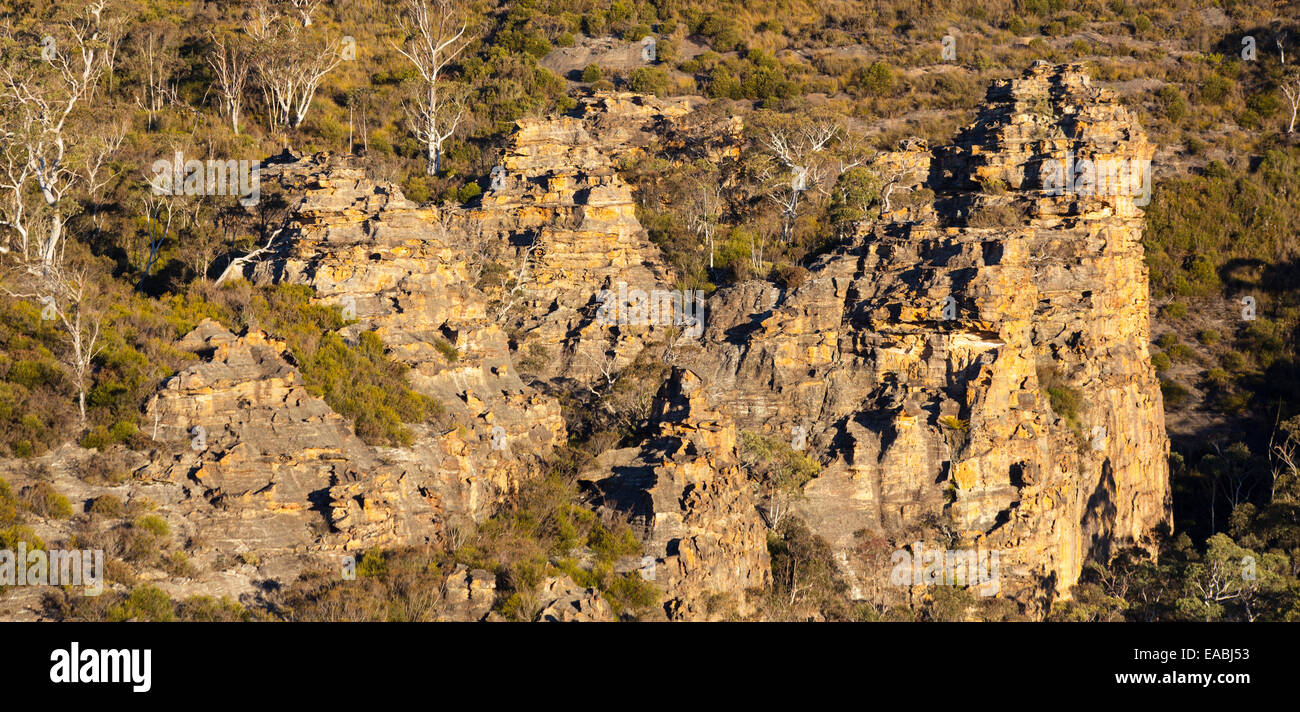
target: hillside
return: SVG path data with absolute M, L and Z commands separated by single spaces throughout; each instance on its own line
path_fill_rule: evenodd
M 1295 620 L 1300 614 L 1300 382 L 1295 371 L 1300 303 L 1293 278 L 1300 210 L 1300 21 L 1284 2 L 719 3 L 556 0 L 514 2 L 255 0 L 237 3 L 111 0 L 8 7 L 0 63 L 0 551 L 102 551 L 103 593 L 9 580 L 0 556 L 0 620 L 819 620 Z

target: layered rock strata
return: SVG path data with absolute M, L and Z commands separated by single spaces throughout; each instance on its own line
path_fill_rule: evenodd
M 765 528 L 737 455 L 737 430 L 729 417 L 711 408 L 698 378 L 685 371 L 665 387 L 656 404 L 659 433 L 641 446 L 605 452 L 583 480 L 595 490 L 600 506 L 627 515 L 640 532 L 655 575 L 649 576 L 666 591 L 664 610 L 669 619 L 708 619 L 730 607 L 717 605 L 717 598 L 728 598 L 741 616 L 753 610 L 746 593 L 766 587 L 772 581 Z
M 1169 521 L 1168 448 L 1158 381 L 1150 364 L 1147 275 L 1142 259 L 1140 209 L 1132 193 L 1044 189 L 1042 164 L 1071 156 L 1149 161 L 1153 150 L 1138 125 L 1114 97 L 1092 88 L 1081 67 L 1034 67 L 1024 77 L 995 85 L 976 123 L 962 133 L 956 145 L 929 152 L 914 144 L 877 160 L 914 177 L 902 190 L 935 190 L 937 210 L 886 211 L 879 221 L 864 223 L 842 246 L 811 263 L 807 280 L 791 291 L 762 282 L 724 289 L 710 301 L 705 339 L 698 349 L 682 349 L 680 361 L 703 380 L 702 397 L 735 421 L 738 427 L 799 444 L 824 464 L 823 472 L 804 487 L 794 507 L 811 528 L 831 543 L 856 594 L 874 590 L 895 601 L 918 593 L 888 586 L 890 567 L 864 551 L 906 548 L 914 542 L 1001 552 L 1001 591 L 1037 610 L 1076 582 L 1087 557 L 1105 557 L 1118 546 L 1148 543 L 1150 532 Z

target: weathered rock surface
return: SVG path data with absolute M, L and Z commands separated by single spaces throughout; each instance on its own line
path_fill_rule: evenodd
M 494 575 L 482 569 L 471 569 L 460 563 L 447 578 L 443 595 L 443 619 L 470 622 L 483 620 L 489 613 L 496 597 L 496 580 Z
M 458 428 L 444 432 L 432 426 L 414 425 L 418 439 L 412 448 L 371 447 L 355 435 L 350 425 L 322 400 L 310 394 L 281 343 L 256 330 L 238 337 L 211 321 L 206 321 L 177 344 L 199 355 L 199 361 L 167 381 L 145 413 L 157 447 L 126 489 L 134 491 L 166 484 L 164 512 L 179 534 L 203 541 L 205 550 L 255 561 L 258 577 L 286 581 L 311 565 L 338 569 L 343 552 L 369 547 L 431 544 L 440 541 L 449 526 L 466 526 L 489 511 L 488 505 L 516 485 L 520 471 L 494 463 L 508 457 L 493 448 L 463 439 Z M 231 594 L 247 593 L 254 582 L 251 578 Z
M 771 585 L 766 526 L 736 446 L 743 430 L 789 440 L 823 465 L 794 500 L 794 513 L 831 544 L 855 596 L 890 603 L 925 593 L 891 584 L 888 552 L 923 540 L 927 547 L 1002 551 L 1000 591 L 1037 612 L 1077 580 L 1085 560 L 1137 542 L 1169 521 L 1168 451 L 1159 386 L 1148 357 L 1148 289 L 1141 244 L 1141 206 L 1131 191 L 1046 193 L 1043 184 L 1051 166 L 1081 160 L 1150 160 L 1153 148 L 1116 98 L 1093 88 L 1081 68 L 1037 66 L 1021 78 L 997 83 L 979 119 L 946 148 L 912 142 L 873 159 L 874 170 L 893 179 L 885 208 L 808 266 L 808 277 L 792 289 L 755 281 L 723 289 L 708 301 L 705 333 L 674 348 L 674 373 L 656 397 L 654 435 L 640 445 L 606 452 L 580 478 L 599 506 L 630 518 L 641 534 L 669 619 L 706 619 L 755 609 L 744 593 Z M 407 448 L 371 447 L 307 387 L 281 342 L 255 329 L 238 336 L 207 321 L 179 343 L 198 360 L 168 381 L 146 411 L 145 428 L 159 445 L 122 490 L 126 500 L 146 492 L 179 534 L 203 539 L 215 553 L 248 555 L 240 566 L 198 581 L 160 581 L 171 593 L 248 592 L 259 578 L 280 580 L 363 547 L 429 543 L 486 515 L 566 438 L 558 401 L 526 383 L 519 366 L 551 388 L 581 388 L 628 364 L 649 345 L 679 331 L 667 324 L 608 324 L 597 317 L 600 290 L 672 288 L 673 276 L 636 218 L 632 193 L 615 164 L 648 150 L 717 157 L 734 155 L 739 121 L 719 122 L 705 141 L 691 103 L 622 94 L 597 94 L 574 116 L 520 122 L 493 185 L 475 208 L 424 208 L 328 154 L 291 161 L 266 170 L 294 199 L 288 225 L 268 258 L 244 274 L 255 283 L 302 283 L 349 316 L 345 339 L 374 330 L 395 358 L 411 366 L 413 387 L 443 404 L 444 422 L 412 425 L 416 442 Z M 597 593 L 561 577 L 543 583 L 539 600 L 542 620 L 610 620 L 614 615 Z M 497 595 L 491 573 L 453 570 L 443 601 L 451 619 L 483 620 Z
M 460 468 L 462 440 L 419 428 L 423 436 L 411 452 L 369 446 L 354 434 L 349 424 L 322 400 L 308 394 L 298 370 L 289 363 L 282 344 L 257 331 L 238 337 L 208 320 L 179 343 L 204 359 L 168 381 L 146 413 L 149 422 L 158 423 L 155 439 L 171 452 L 170 459 L 155 458 L 148 468 L 153 477 L 197 486 L 196 493 L 219 509 L 240 513 L 229 532 L 220 535 L 209 526 L 202 534 L 210 540 L 260 549 L 293 545 L 318 549 L 432 543 L 445 523 L 475 515 L 473 503 L 510 484 L 465 478 Z
M 1003 551 L 1002 591 L 1036 608 L 1077 581 L 1084 560 L 1129 543 L 1145 543 L 1151 530 L 1169 521 L 1168 448 L 1158 383 L 1148 357 L 1148 288 L 1140 241 L 1142 223 L 1132 195 L 1043 195 L 1034 163 L 1074 155 L 1150 159 L 1152 149 L 1136 123 L 1113 98 L 1092 89 L 1080 67 L 1038 67 L 989 91 L 990 105 L 952 147 L 926 154 L 915 145 L 879 160 L 893 160 L 913 176 L 924 173 L 941 206 L 964 206 L 967 218 L 993 202 L 1025 215 L 1007 226 L 979 227 L 976 219 L 938 222 L 928 210 L 889 213 L 810 266 L 808 280 L 790 292 L 762 282 L 726 289 L 710 300 L 706 336 L 698 349 L 682 349 L 679 362 L 703 379 L 702 397 L 745 429 L 788 439 L 806 431 L 807 448 L 825 465 L 822 474 L 805 487 L 796 513 L 834 546 L 859 594 L 888 579 L 889 569 L 865 565 L 858 554 L 867 540 L 885 537 L 895 549 L 916 541 Z M 994 177 L 1008 184 L 1001 196 L 975 192 L 972 179 Z
M 608 622 L 614 620 L 614 615 L 609 606 L 594 588 L 581 588 L 568 577 L 548 577 L 539 584 L 536 595 L 542 606 L 536 620 L 540 622 Z
M 599 458 L 598 467 L 584 477 L 598 493 L 602 506 L 624 513 L 641 532 L 647 554 L 654 557 L 654 580 L 666 590 L 665 613 L 672 619 L 708 619 L 711 596 L 732 597 L 741 616 L 752 610 L 745 599 L 747 589 L 762 588 L 770 584 L 771 575 L 765 528 L 736 455 L 736 429 L 729 417 L 710 408 L 699 379 L 685 371 L 661 395 L 656 407 L 660 424 L 659 435 L 640 447 L 609 451 Z
M 533 474 L 539 461 L 565 436 L 557 402 L 524 385 L 512 361 L 505 334 L 489 314 L 487 298 L 472 284 L 465 244 L 436 209 L 419 209 L 393 186 L 368 180 L 361 172 L 325 155 L 282 166 L 278 176 L 283 183 L 300 184 L 303 197 L 296 207 L 286 236 L 275 256 L 252 271 L 254 281 L 302 283 L 313 288 L 319 302 L 338 305 L 347 317 L 357 320 L 341 332 L 349 339 L 364 331 L 375 331 L 395 359 L 410 364 L 412 387 L 438 401 L 451 428 L 426 428 L 412 447 L 390 452 L 388 457 L 408 468 L 433 467 L 442 483 L 434 504 L 443 513 L 477 521 L 519 481 Z M 333 493 L 348 513 L 343 524 L 370 530 L 376 514 L 362 511 L 369 502 L 382 507 L 382 491 L 397 485 L 379 476 L 341 482 Z
M 588 384 L 631 363 L 646 344 L 657 339 L 674 327 L 660 320 L 647 324 L 613 324 L 598 315 L 601 290 L 617 293 L 620 286 L 647 291 L 672 289 L 673 274 L 637 219 L 632 189 L 616 174 L 616 163 L 641 153 L 664 134 L 676 131 L 694 102 L 687 100 L 662 100 L 628 93 L 603 93 L 585 99 L 581 117 L 567 116 L 543 120 L 521 120 L 504 156 L 497 181 L 485 192 L 480 209 L 468 211 L 458 224 L 474 240 L 488 240 L 485 257 L 505 269 L 488 288 L 500 293 L 498 315 L 511 333 L 518 351 L 533 364 L 532 372 L 541 379 Z

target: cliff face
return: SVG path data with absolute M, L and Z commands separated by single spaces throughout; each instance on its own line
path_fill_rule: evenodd
M 723 289 L 708 300 L 702 337 L 677 341 L 646 441 L 604 453 L 581 477 L 597 508 L 633 521 L 650 556 L 639 569 L 664 591 L 663 610 L 672 619 L 702 619 L 752 611 L 744 591 L 771 585 L 766 526 L 772 505 L 745 469 L 738 443 L 746 430 L 790 445 L 821 463 L 821 473 L 788 496 L 790 512 L 829 542 L 855 597 L 890 604 L 925 595 L 924 589 L 891 584 L 889 553 L 921 540 L 928 547 L 1001 551 L 1000 591 L 1035 612 L 1078 580 L 1084 561 L 1136 542 L 1170 521 L 1167 452 L 1159 385 L 1149 359 L 1147 272 L 1142 259 L 1140 185 L 1098 180 L 1106 165 L 1140 166 L 1154 150 L 1128 112 L 1076 67 L 1035 66 L 1023 77 L 994 85 L 977 120 L 950 145 L 933 149 L 916 140 L 874 158 L 873 169 L 893 183 L 880 218 L 856 224 L 791 290 L 757 280 Z M 185 584 L 183 592 L 249 592 L 254 578 L 289 579 L 303 568 L 363 547 L 432 542 L 487 515 L 568 437 L 553 388 L 580 390 L 632 362 L 646 346 L 679 333 L 664 325 L 617 325 L 597 318 L 600 289 L 671 289 L 674 276 L 636 218 L 631 189 L 615 172 L 616 163 L 650 150 L 718 158 L 734 154 L 740 122 L 701 120 L 688 102 L 606 93 L 589 99 L 578 116 L 522 121 L 482 202 L 471 208 L 420 208 L 395 188 L 327 155 L 292 160 L 265 170 L 292 198 L 290 220 L 270 256 L 242 275 L 257 283 L 301 283 L 348 316 L 347 339 L 373 329 L 396 359 L 411 365 L 412 385 L 447 409 L 443 424 L 415 425 L 411 448 L 368 447 L 323 401 L 308 394 L 283 345 L 257 330 L 237 336 L 207 321 L 177 345 L 199 360 L 164 384 L 145 415 L 157 445 L 127 490 L 150 493 L 180 532 L 206 539 L 217 552 L 257 554 L 260 570 Z M 546 619 L 604 619 L 612 615 L 596 594 L 557 579 L 545 585 Z M 456 571 L 447 586 L 460 618 L 482 618 L 495 594 L 486 571 Z M 1102 166 L 1089 180 L 1077 166 Z
M 615 171 L 617 161 L 634 156 L 690 109 L 689 104 L 627 94 L 603 94 L 587 100 L 582 116 L 520 121 L 478 209 L 462 212 L 455 224 L 479 246 L 479 258 L 501 267 L 501 274 L 488 277 L 483 287 L 495 296 L 497 318 L 511 332 L 516 350 L 532 363 L 534 375 L 544 380 L 591 384 L 607 373 L 627 366 L 654 336 L 655 328 L 616 328 L 597 319 L 600 290 L 618 290 L 618 282 L 645 291 L 671 288 L 673 276 L 636 217 L 632 191 Z
M 487 297 L 472 284 L 464 239 L 448 228 L 449 217 L 407 201 L 395 187 L 366 179 L 362 172 L 326 157 L 314 157 L 277 167 L 275 178 L 303 195 L 275 254 L 250 272 L 254 282 L 303 284 L 314 288 L 317 301 L 341 307 L 345 316 L 356 321 L 342 330 L 344 338 L 355 338 L 361 331 L 374 331 L 390 350 L 391 356 L 410 365 L 412 386 L 441 403 L 449 428 L 421 427 L 414 447 L 389 455 L 434 473 L 433 480 L 417 482 L 444 515 L 473 520 L 481 518 L 565 438 L 558 403 L 524 384 L 515 368 L 505 334 L 489 313 Z M 364 475 L 336 491 L 344 510 L 364 505 L 369 497 L 381 502 L 386 481 Z M 372 520 L 378 515 L 367 511 L 365 517 L 351 517 L 352 522 Z
M 432 543 L 448 520 L 472 514 L 469 502 L 475 495 L 445 454 L 426 452 L 424 457 L 411 457 L 366 445 L 353 432 L 349 424 L 320 399 L 309 394 L 297 369 L 289 363 L 284 345 L 255 330 L 238 338 L 212 321 L 205 321 L 177 345 L 202 359 L 167 382 L 147 410 L 148 421 L 159 424 L 151 435 L 158 446 L 150 463 L 139 473 L 142 478 L 181 485 L 192 507 L 187 524 L 220 550 L 255 553 L 263 560 L 280 554 L 353 550 L 365 546 Z M 435 449 L 433 443 L 417 444 L 416 451 Z
M 642 446 L 610 451 L 600 457 L 596 468 L 582 479 L 596 490 L 600 508 L 626 514 L 641 533 L 657 581 L 666 591 L 664 610 L 671 620 L 708 620 L 732 610 L 743 616 L 751 612 L 746 590 L 769 586 L 771 575 L 765 528 L 737 454 L 737 430 L 730 418 L 711 408 L 699 378 L 686 371 L 667 385 L 657 404 L 659 432 Z
M 825 467 L 794 501 L 797 514 L 833 545 L 856 593 L 894 601 L 919 592 L 889 587 L 889 565 L 870 551 L 905 548 L 918 539 L 942 547 L 1001 551 L 1001 591 L 1035 607 L 1076 582 L 1084 560 L 1129 543 L 1145 543 L 1151 530 L 1169 521 L 1168 451 L 1159 386 L 1148 357 L 1148 289 L 1141 245 L 1141 216 L 1132 194 L 1043 190 L 1044 162 L 1105 156 L 1149 161 L 1153 148 L 1115 98 L 1092 88 L 1080 67 L 1038 67 L 989 91 L 989 105 L 953 146 L 930 152 L 916 145 L 877 160 L 901 170 L 900 191 L 934 190 L 937 210 L 908 208 L 858 226 L 856 234 L 810 266 L 807 281 L 789 292 L 761 282 L 741 285 L 715 295 L 701 348 L 682 351 L 681 364 L 702 379 L 707 400 L 745 429 L 803 444 Z

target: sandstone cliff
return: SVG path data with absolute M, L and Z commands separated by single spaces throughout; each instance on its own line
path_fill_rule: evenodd
M 951 146 L 932 148 L 916 140 L 874 158 L 872 169 L 893 181 L 879 217 L 853 225 L 792 289 L 754 280 L 721 290 L 709 299 L 702 338 L 682 341 L 676 327 L 620 325 L 596 317 L 602 288 L 672 289 L 675 277 L 637 219 L 632 193 L 615 168 L 641 152 L 734 156 L 740 121 L 702 127 L 690 101 L 598 93 L 572 116 L 521 121 L 481 202 L 465 207 L 422 207 L 343 160 L 326 154 L 282 162 L 265 171 L 291 198 L 289 219 L 268 256 L 241 275 L 256 283 L 309 285 L 317 301 L 343 310 L 348 340 L 372 330 L 411 371 L 413 387 L 442 404 L 444 422 L 414 425 L 415 444 L 403 449 L 366 446 L 324 401 L 309 394 L 283 343 L 255 329 L 238 336 L 208 321 L 177 344 L 198 360 L 165 382 L 144 416 L 156 445 L 127 489 L 150 492 L 180 531 L 260 562 L 237 579 L 168 585 L 176 592 L 249 592 L 256 578 L 281 580 L 364 547 L 436 542 L 486 516 L 568 438 L 556 391 L 583 389 L 627 365 L 654 343 L 675 339 L 672 376 L 659 389 L 648 437 L 604 454 L 580 476 L 597 509 L 635 524 L 648 556 L 638 567 L 664 591 L 662 610 L 671 619 L 697 620 L 756 610 L 745 592 L 772 584 L 767 539 L 774 500 L 759 491 L 738 450 L 745 431 L 786 442 L 822 465 L 818 475 L 788 495 L 791 512 L 830 543 L 854 598 L 894 604 L 927 595 L 923 588 L 891 585 L 888 552 L 922 541 L 929 547 L 1002 551 L 1001 592 L 1036 613 L 1076 581 L 1086 560 L 1148 538 L 1169 520 L 1168 449 L 1158 382 L 1149 361 L 1148 290 L 1141 244 L 1142 214 L 1132 190 L 1056 190 L 1060 170 L 1087 161 L 1149 161 L 1154 147 L 1115 97 L 1092 87 L 1081 66 L 1040 67 L 993 87 L 977 119 Z M 595 592 L 557 578 L 541 587 L 542 620 L 604 620 L 613 614 Z M 459 618 L 481 619 L 496 596 L 490 573 L 456 569 L 443 596 Z
M 534 373 L 541 378 L 587 385 L 631 363 L 657 331 L 654 326 L 616 328 L 597 319 L 600 290 L 617 290 L 620 282 L 640 290 L 671 289 L 673 276 L 637 219 L 631 189 L 616 173 L 616 162 L 636 154 L 690 110 L 689 102 L 666 102 L 631 94 L 600 94 L 585 101 L 582 116 L 521 120 L 479 208 L 464 213 L 457 225 L 481 247 L 480 257 L 504 268 L 504 273 L 484 286 L 498 294 L 497 317 L 513 335 L 515 348 L 535 364 Z
M 740 616 L 752 610 L 746 598 L 748 589 L 761 589 L 772 581 L 764 526 L 737 456 L 737 432 L 730 418 L 712 409 L 697 377 L 684 371 L 668 385 L 657 403 L 659 434 L 638 447 L 609 451 L 599 458 L 599 467 L 585 478 L 596 489 L 600 506 L 631 515 L 633 523 L 640 529 L 657 580 L 666 590 L 665 612 L 672 619 L 707 619 L 733 606 L 719 605 L 718 599 L 729 599 Z
M 679 362 L 703 379 L 704 398 L 746 430 L 804 442 L 825 467 L 796 500 L 796 513 L 832 544 L 856 594 L 897 600 L 919 592 L 890 590 L 888 564 L 865 554 L 882 544 L 897 550 L 919 540 L 945 547 L 1002 551 L 1002 591 L 1035 609 L 1076 582 L 1085 559 L 1130 543 L 1146 543 L 1153 528 L 1169 521 L 1168 448 L 1158 383 L 1148 357 L 1148 290 L 1141 245 L 1141 216 L 1131 194 L 1043 194 L 1041 164 L 1072 156 L 1149 159 L 1153 148 L 1116 98 L 1091 87 L 1083 68 L 1036 66 L 1024 76 L 992 87 L 988 105 L 952 147 L 930 151 L 916 144 L 878 158 L 905 173 L 900 190 L 933 189 L 939 209 L 893 211 L 860 226 L 842 245 L 815 261 L 805 282 L 789 292 L 763 282 L 724 289 L 711 300 L 706 335 L 699 348 L 682 350 Z M 997 205 L 1000 226 L 983 217 Z

